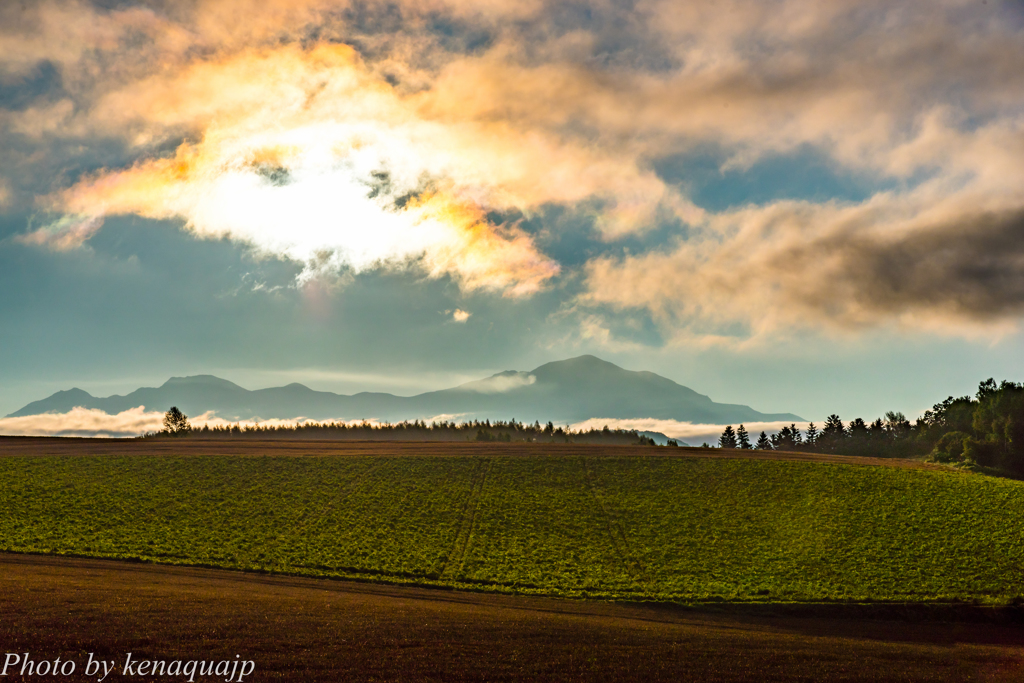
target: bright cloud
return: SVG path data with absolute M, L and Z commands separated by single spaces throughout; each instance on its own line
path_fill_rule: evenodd
M 65 414 L 49 413 L 28 416 L 0 418 L 0 434 L 11 436 L 64 436 L 87 437 L 120 437 L 137 436 L 145 433 L 162 429 L 163 412 L 146 412 L 143 405 L 114 415 L 110 415 L 100 410 L 78 407 Z
M 558 265 L 538 252 L 529 237 L 513 225 L 492 225 L 483 214 L 489 185 L 457 176 L 459 143 L 451 129 L 419 120 L 393 89 L 365 72 L 351 47 L 321 46 L 309 51 L 291 47 L 240 55 L 224 61 L 199 63 L 172 78 L 158 77 L 103 98 L 98 117 L 148 129 L 185 125 L 203 126 L 202 141 L 182 144 L 173 157 L 144 161 L 129 169 L 100 173 L 54 198 L 56 207 L 83 215 L 134 214 L 155 218 L 181 217 L 198 234 L 209 237 L 229 237 L 253 244 L 257 249 L 323 267 L 324 261 L 359 271 L 382 265 L 401 266 L 419 259 L 430 276 L 452 275 L 466 290 L 491 289 L 513 296 L 533 293 L 560 270 Z
M 112 415 L 99 410 L 77 407 L 66 413 L 46 413 L 28 416 L 0 418 L 0 435 L 17 436 L 112 437 L 133 437 L 163 430 L 164 412 L 146 411 L 144 405 Z M 289 419 L 247 420 L 229 420 L 218 417 L 212 411 L 188 418 L 192 428 L 201 428 L 205 426 L 222 428 L 237 426 L 241 428 L 256 426 L 271 427 L 289 427 L 315 421 L 302 417 Z M 342 421 L 338 424 L 381 424 L 376 420 L 358 420 Z

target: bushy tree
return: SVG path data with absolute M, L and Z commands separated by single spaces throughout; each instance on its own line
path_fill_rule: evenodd
M 941 437 L 933 450 L 931 454 L 931 459 L 937 462 L 948 463 L 961 463 L 966 461 L 965 454 L 965 444 L 971 440 L 971 436 L 963 432 L 956 431 L 948 433 Z
M 998 387 L 993 377 L 979 383 L 979 387 L 976 396 L 978 402 L 980 403 L 997 393 Z M 1002 384 L 1008 384 L 1005 380 Z
M 891 440 L 896 440 L 907 437 L 911 430 L 911 424 L 902 412 L 897 412 L 889 411 L 885 413 L 884 420 L 885 430 Z
M 969 432 L 973 429 L 972 423 L 977 402 L 969 396 L 963 396 L 957 399 L 951 396 L 940 403 L 935 404 L 931 410 L 926 410 L 918 421 L 921 426 L 921 437 L 927 440 L 935 441 L 945 433 L 952 431 Z
M 182 435 L 191 431 L 191 426 L 186 415 L 180 410 L 176 406 L 172 406 L 165 414 L 163 421 L 164 431 L 172 435 Z
M 722 448 L 726 448 L 733 449 L 737 448 L 737 443 L 736 434 L 730 424 L 724 430 L 719 440 L 719 446 Z

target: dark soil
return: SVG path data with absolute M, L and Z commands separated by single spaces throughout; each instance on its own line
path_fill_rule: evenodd
M 717 611 L 661 605 L 631 605 L 467 593 L 86 559 L 0 554 L 0 654 L 29 652 L 32 659 L 73 659 L 81 672 L 88 654 L 122 662 L 129 651 L 135 659 L 252 659 L 258 666 L 248 681 L 1021 681 L 1024 674 L 1024 628 L 1013 623 L 871 619 L 818 610 L 803 616 L 746 613 L 741 609 Z M 19 677 L 13 668 L 3 681 L 50 679 Z M 116 670 L 106 682 L 127 680 Z M 54 680 L 95 680 L 78 675 Z

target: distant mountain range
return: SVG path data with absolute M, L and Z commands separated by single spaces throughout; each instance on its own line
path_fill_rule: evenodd
M 351 396 L 313 390 L 300 384 L 251 391 L 209 374 L 171 379 L 158 388 L 141 388 L 124 396 L 95 397 L 78 388 L 58 392 L 45 399 L 28 404 L 8 417 L 67 412 L 78 406 L 114 414 L 143 405 L 149 411 L 165 411 L 172 405 L 193 416 L 211 411 L 224 419 L 291 419 L 301 417 L 318 420 L 376 419 L 390 421 L 425 419 L 441 415 L 458 416 L 457 419 L 515 419 L 526 422 L 551 420 L 558 424 L 573 423 L 592 418 L 624 419 L 652 418 L 711 424 L 769 421 L 803 421 L 799 416 L 789 413 L 764 414 L 744 405 L 714 403 L 710 398 L 653 373 L 629 371 L 593 356 L 585 356 L 548 363 L 529 372 L 508 371 L 449 389 L 405 397 L 384 393 L 363 392 Z

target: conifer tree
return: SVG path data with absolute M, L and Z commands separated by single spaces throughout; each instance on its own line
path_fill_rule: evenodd
M 736 435 L 739 449 L 750 449 L 751 445 L 748 434 L 743 424 L 741 424 L 736 431 Z
M 801 436 L 799 431 L 794 424 L 789 426 L 785 426 L 778 432 L 770 436 L 770 442 L 773 449 L 780 450 L 792 450 L 801 444 Z
M 824 426 L 817 440 L 818 450 L 825 452 L 840 452 L 844 447 L 844 443 L 848 433 L 841 419 L 836 414 L 832 414 L 827 418 Z
M 808 447 L 813 449 L 815 447 L 818 437 L 818 431 L 814 423 L 812 422 L 808 425 L 806 437 L 804 442 Z
M 756 444 L 756 449 L 761 450 L 773 450 L 773 448 L 770 439 L 764 431 L 761 431 Z
M 736 434 L 730 424 L 725 429 L 719 439 L 719 447 L 724 448 L 734 449 L 737 447 Z
M 832 414 L 827 418 L 820 437 L 829 440 L 838 440 L 847 435 L 846 428 L 838 415 Z

